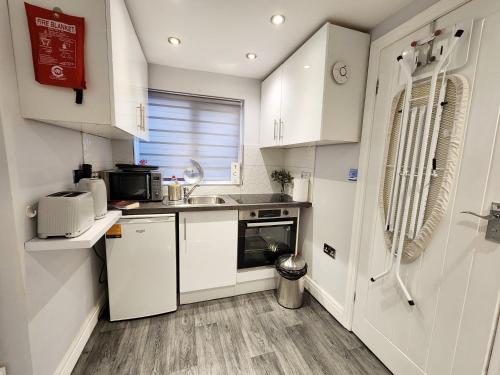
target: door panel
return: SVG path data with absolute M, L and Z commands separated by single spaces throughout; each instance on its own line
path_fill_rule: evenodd
M 282 82 L 282 68 L 278 67 L 267 79 L 262 82 L 261 89 L 261 106 L 260 129 L 260 143 L 262 147 L 266 147 L 273 146 L 279 143 L 278 134 L 278 128 L 281 115 Z
M 182 293 L 236 285 L 237 257 L 238 215 L 238 211 L 207 211 L 205 212 L 183 212 L 179 214 L 179 268 L 180 292 Z
M 481 374 L 488 355 L 490 338 L 496 317 L 495 312 L 500 284 L 500 245 L 484 240 L 485 223 L 459 212 L 466 210 L 487 213 L 491 201 L 500 201 L 500 139 L 498 129 L 500 104 L 498 35 L 500 35 L 500 4 L 492 0 L 476 0 L 439 19 L 436 25 L 437 29 L 471 18 L 475 19 L 468 64 L 455 73 L 466 76 L 471 87 L 470 115 L 466 130 L 460 164 L 451 194 L 447 214 L 441 222 L 424 254 L 414 262 L 402 267 L 402 275 L 416 302 L 416 307 L 410 307 L 390 276 L 371 284 L 369 277 L 382 271 L 389 260 L 383 237 L 383 223 L 378 211 L 378 195 L 382 174 L 383 156 L 392 97 L 401 87 L 397 86 L 398 69 L 395 58 L 405 46 L 430 30 L 425 28 L 381 51 L 379 76 L 380 86 L 375 109 L 366 180 L 366 192 L 353 329 L 395 374 Z
M 325 27 L 312 37 L 283 64 L 282 94 L 283 92 L 281 116 L 283 122 L 282 127 L 282 138 L 284 144 L 301 143 L 320 140 L 321 132 L 325 66 L 328 32 L 329 28 Z

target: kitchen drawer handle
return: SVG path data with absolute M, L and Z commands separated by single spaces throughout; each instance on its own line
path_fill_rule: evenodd
M 286 225 L 290 225 L 294 224 L 294 221 L 275 221 L 277 222 L 272 222 L 248 223 L 246 224 L 248 228 L 253 227 L 264 227 L 273 226 Z

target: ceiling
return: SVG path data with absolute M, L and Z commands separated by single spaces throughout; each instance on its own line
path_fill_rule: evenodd
M 150 0 L 146 1 L 126 0 L 127 5 L 147 59 L 151 63 L 260 79 L 266 76 L 322 25 L 327 21 L 343 26 L 368 31 L 385 19 L 410 3 L 413 0 Z M 286 22 L 278 26 L 271 24 L 270 17 L 274 14 L 283 14 L 286 18 Z M 177 46 L 170 45 L 167 40 L 171 35 L 181 39 L 181 44 Z M 258 57 L 254 60 L 249 60 L 244 56 L 249 52 L 255 52 Z

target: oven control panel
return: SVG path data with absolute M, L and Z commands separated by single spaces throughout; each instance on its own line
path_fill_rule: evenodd
M 298 217 L 299 212 L 299 208 L 277 208 L 263 209 L 247 210 L 243 210 L 239 212 L 239 220 L 262 220 L 280 218 L 289 218 Z

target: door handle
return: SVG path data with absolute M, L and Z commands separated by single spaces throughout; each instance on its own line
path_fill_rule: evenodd
M 274 119 L 274 123 L 273 134 L 273 140 L 276 140 L 276 133 L 277 123 L 276 119 Z
M 485 237 L 485 239 L 495 242 L 500 243 L 500 203 L 493 202 L 491 205 L 490 212 L 488 215 L 483 215 L 470 211 L 463 211 L 460 213 L 468 214 L 481 219 L 489 221 L 488 222 Z
M 466 214 L 468 214 L 477 217 L 481 219 L 488 220 L 500 219 L 500 214 L 492 215 L 494 214 L 485 215 L 481 215 L 477 213 L 470 211 L 461 211 L 461 213 Z
M 145 108 L 144 104 L 141 103 L 140 105 L 141 107 L 141 123 L 142 131 L 145 131 Z
M 283 126 L 284 124 L 282 120 L 280 118 L 279 123 L 279 139 L 282 140 L 283 140 Z
M 184 218 L 184 241 L 188 240 L 187 239 L 187 220 L 188 219 Z
M 142 114 L 141 105 L 140 105 L 136 107 L 136 124 L 138 129 L 141 130 L 142 120 Z

